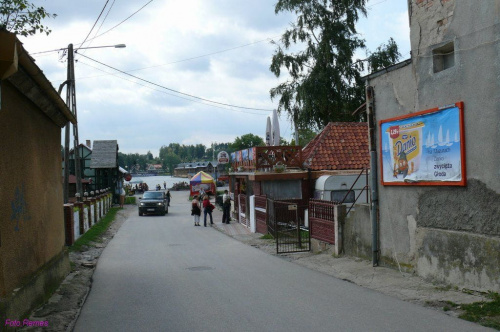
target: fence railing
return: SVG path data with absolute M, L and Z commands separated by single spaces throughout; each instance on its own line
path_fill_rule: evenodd
M 339 204 L 335 202 L 313 199 L 309 199 L 309 218 L 311 237 L 318 240 L 326 242 L 331 244 L 335 244 L 335 225 L 334 221 L 335 213 L 335 205 Z

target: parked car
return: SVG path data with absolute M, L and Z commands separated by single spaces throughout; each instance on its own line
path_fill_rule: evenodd
M 164 192 L 160 191 L 145 191 L 142 197 L 139 197 L 138 212 L 140 217 L 144 214 L 159 214 L 163 216 L 168 213 L 168 203 L 167 198 Z

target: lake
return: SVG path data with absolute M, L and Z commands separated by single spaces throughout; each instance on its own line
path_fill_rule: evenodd
M 140 180 L 142 180 L 142 182 L 147 184 L 150 189 L 151 190 L 155 190 L 156 185 L 160 184 L 162 189 L 164 188 L 163 184 L 165 181 L 167 189 L 168 188 L 172 188 L 172 187 L 175 183 L 182 182 L 186 182 L 189 184 L 190 179 L 186 178 L 175 177 L 169 176 L 147 176 L 143 177 L 133 177 L 131 181 L 125 181 L 125 184 L 129 184 L 130 182 L 134 182 Z

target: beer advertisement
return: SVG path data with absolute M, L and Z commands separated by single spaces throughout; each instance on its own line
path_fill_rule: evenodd
M 463 103 L 456 104 L 380 121 L 381 162 L 382 172 L 382 185 L 448 185 L 465 186 L 466 182 L 465 161 L 465 148 L 463 124 Z

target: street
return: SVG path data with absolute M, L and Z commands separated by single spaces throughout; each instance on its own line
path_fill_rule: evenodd
M 306 268 L 246 245 L 211 227 L 194 227 L 186 192 L 173 192 L 170 210 L 166 216 L 138 216 L 137 210 L 125 222 L 100 257 L 93 278 L 92 288 L 76 324 L 75 331 L 306 331 L 469 331 L 487 329 L 465 321 L 450 317 L 441 312 L 428 309 L 381 294 Z

